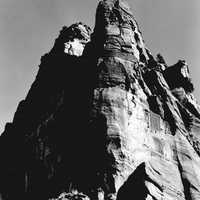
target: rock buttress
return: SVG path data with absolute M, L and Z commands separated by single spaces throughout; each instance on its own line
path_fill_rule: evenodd
M 141 33 L 130 9 L 126 3 L 120 0 L 104 0 L 99 2 L 96 14 L 96 22 L 94 30 L 90 38 L 90 29 L 85 24 L 79 23 L 63 28 L 52 49 L 49 53 L 42 57 L 39 72 L 25 100 L 21 101 L 16 112 L 12 123 L 6 125 L 5 130 L 0 138 L 0 152 L 2 163 L 0 167 L 0 191 L 3 199 L 39 199 L 37 200 L 52 199 L 116 200 L 130 199 L 145 200 L 200 200 L 200 148 L 199 144 L 200 118 L 199 106 L 192 94 L 194 88 L 190 78 L 187 63 L 182 60 L 172 66 L 168 66 L 163 57 L 159 54 L 155 60 L 144 43 Z

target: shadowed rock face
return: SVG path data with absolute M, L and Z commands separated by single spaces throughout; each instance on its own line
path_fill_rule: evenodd
M 87 25 L 80 23 L 62 29 L 51 51 L 42 57 L 37 76 L 28 93 L 26 98 L 20 102 L 12 123 L 7 124 L 3 133 L 0 137 L 0 155 L 1 159 L 0 172 L 0 192 L 3 200 L 21 199 L 54 200 L 75 199 L 90 200 L 116 200 L 130 199 L 145 200 L 200 200 L 200 194 L 200 117 L 199 106 L 192 95 L 193 87 L 190 78 L 187 64 L 181 61 L 173 66 L 168 66 L 160 54 L 155 60 L 145 45 L 139 28 L 127 4 L 119 0 L 105 0 L 98 3 L 95 26 L 93 34 Z
M 194 87 L 189 76 L 189 71 L 187 63 L 183 60 L 179 60 L 176 64 L 167 68 L 163 73 L 166 80 L 171 90 L 172 89 L 178 88 L 180 87 L 184 88 L 184 90 L 188 93 L 189 93 L 193 92 L 194 88 Z M 176 79 L 173 78 L 176 76 Z

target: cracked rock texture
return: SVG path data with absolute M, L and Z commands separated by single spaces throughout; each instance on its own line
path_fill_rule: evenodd
M 168 65 L 159 53 L 155 59 L 145 44 L 138 26 L 128 5 L 123 0 L 101 0 L 97 8 L 95 27 L 92 34 L 89 27 L 81 22 L 62 29 L 51 51 L 42 57 L 37 76 L 29 91 L 26 98 L 20 102 L 12 123 L 7 124 L 3 133 L 0 137 L 0 193 L 3 200 L 21 199 L 54 200 L 116 200 L 200 200 L 200 108 L 193 95 L 194 87 L 190 78 L 188 65 L 185 60 L 180 60 L 172 66 Z

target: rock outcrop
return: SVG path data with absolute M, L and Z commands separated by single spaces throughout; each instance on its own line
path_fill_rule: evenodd
M 188 64 L 182 60 L 169 67 L 160 53 L 155 59 L 145 44 L 138 26 L 128 5 L 121 0 L 101 0 L 98 6 L 96 14 L 96 22 L 93 34 L 87 25 L 79 23 L 63 28 L 52 49 L 49 53 L 42 57 L 38 74 L 26 98 L 19 104 L 12 123 L 7 124 L 3 133 L 0 137 L 0 191 L 2 199 L 6 199 L 69 200 L 79 199 L 84 200 L 122 200 L 126 199 L 149 200 L 200 200 L 200 109 L 192 93 L 194 88 L 189 75 Z

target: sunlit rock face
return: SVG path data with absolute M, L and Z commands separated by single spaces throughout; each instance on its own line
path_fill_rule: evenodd
M 170 67 L 159 53 L 156 59 L 145 45 L 139 28 L 128 5 L 120 0 L 101 0 L 97 7 L 95 27 L 92 35 L 90 28 L 81 22 L 62 29 L 51 51 L 42 57 L 37 76 L 28 93 L 26 98 L 20 102 L 12 122 L 7 124 L 3 133 L 0 137 L 0 155 L 1 159 L 0 172 L 0 193 L 3 200 L 21 199 L 54 200 L 73 200 L 77 199 L 86 200 L 122 200 L 126 199 L 149 200 L 200 200 L 200 111 L 199 106 L 192 93 L 194 89 L 189 73 L 189 67 L 183 59 Z
M 74 24 L 69 27 L 63 27 L 63 28 L 60 32 L 60 34 L 58 38 L 56 39 L 52 52 L 57 53 L 63 53 L 63 52 L 69 55 L 80 56 L 81 56 L 85 47 L 85 46 L 90 40 L 91 28 L 86 25 L 80 22 L 75 24 Z
M 96 18 L 96 23 L 94 31 L 94 36 L 93 40 L 99 47 L 99 51 L 102 47 L 106 51 L 110 51 L 121 52 L 121 54 L 129 55 L 133 59 L 137 59 L 138 61 L 142 59 L 146 61 L 148 57 L 143 40 L 136 21 L 135 20 L 129 7 L 125 2 L 121 1 L 116 1 L 100 1 L 97 9 Z
M 73 39 L 75 40 L 64 43 L 65 47 L 64 51 L 65 53 L 70 55 L 81 56 L 83 52 L 84 48 L 84 45 L 77 39 Z

